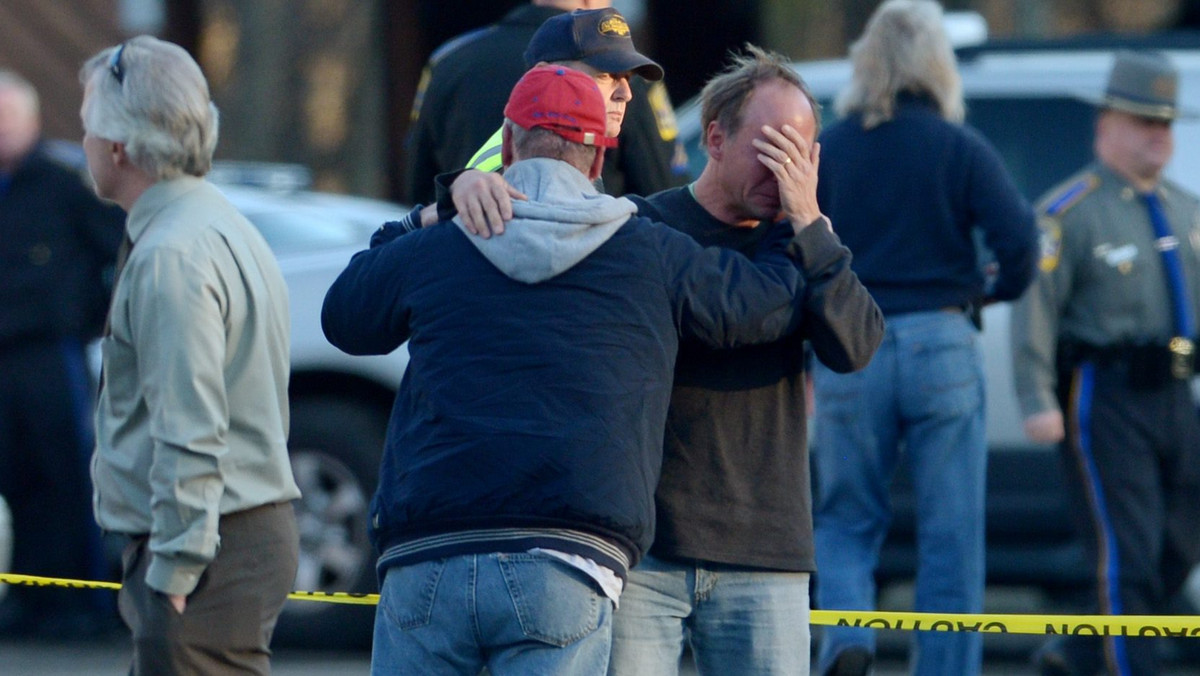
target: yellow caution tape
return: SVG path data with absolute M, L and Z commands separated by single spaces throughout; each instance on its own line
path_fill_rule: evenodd
M 121 583 L 80 580 L 0 573 L 0 583 L 28 586 L 42 587 L 46 586 L 55 587 L 63 587 L 79 589 L 108 589 L 117 590 L 121 588 Z
M 813 625 L 847 626 L 878 629 L 1054 635 L 1200 637 L 1200 616 L 1088 615 L 986 614 L 958 614 L 879 611 L 850 611 L 812 610 L 810 620 Z M 120 583 L 57 578 L 0 573 L 0 583 L 27 586 L 119 590 Z M 311 591 L 294 591 L 287 596 L 294 600 L 360 605 L 377 605 L 379 594 Z
M 62 587 L 76 589 L 100 589 L 119 590 L 122 584 L 114 582 L 93 581 L 0 573 L 0 584 L 7 584 L 40 587 Z M 288 599 L 359 605 L 377 605 L 379 598 L 379 594 L 311 591 L 295 591 L 288 594 Z
M 1090 615 L 982 614 L 957 614 L 901 612 L 812 610 L 811 624 L 885 629 L 1027 634 L 1115 636 L 1157 636 L 1200 637 L 1200 616 Z

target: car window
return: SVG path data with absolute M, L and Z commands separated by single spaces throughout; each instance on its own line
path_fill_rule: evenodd
M 287 212 L 267 212 L 248 214 L 248 218 L 261 232 L 269 245 L 277 255 L 314 252 L 349 246 L 363 246 L 371 230 L 370 226 L 338 219 L 329 219 L 326 214 L 315 215 L 296 210 Z
M 1000 153 L 1018 188 L 1031 202 L 1088 163 L 1092 156 L 1094 107 L 1073 97 L 974 97 L 967 100 L 967 122 L 982 132 Z M 689 169 L 693 176 L 699 176 L 707 160 L 696 134 L 685 139 L 689 160 Z M 829 126 L 837 120 L 832 99 L 819 99 L 822 109 L 822 126 Z
M 974 98 L 967 101 L 968 123 L 981 131 L 992 143 L 1002 156 L 1010 173 L 1021 192 L 1032 201 L 1088 163 L 1092 156 L 1094 107 L 1073 98 L 1032 98 Z

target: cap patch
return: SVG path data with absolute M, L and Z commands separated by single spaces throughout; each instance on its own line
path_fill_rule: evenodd
M 603 35 L 609 36 L 626 37 L 630 35 L 630 29 L 624 18 L 619 15 L 615 14 L 606 18 L 598 24 L 598 31 Z

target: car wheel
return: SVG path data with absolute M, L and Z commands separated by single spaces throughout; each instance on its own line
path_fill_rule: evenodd
M 306 591 L 369 593 L 377 591 L 374 570 L 375 556 L 367 537 L 368 503 L 377 483 L 378 465 L 386 430 L 386 411 L 358 403 L 328 398 L 313 398 L 293 401 L 289 450 L 294 474 L 303 496 L 295 503 L 300 542 L 300 556 L 295 590 Z M 283 644 L 310 647 L 364 647 L 370 644 L 374 607 L 291 599 L 285 606 L 276 631 L 276 640 Z

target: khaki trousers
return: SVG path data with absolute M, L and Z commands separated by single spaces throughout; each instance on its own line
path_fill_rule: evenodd
M 203 573 L 182 614 L 177 613 L 165 595 L 146 586 L 144 579 L 150 559 L 147 536 L 134 537 L 123 553 L 123 585 L 118 597 L 120 615 L 132 632 L 134 649 L 131 676 L 269 674 L 270 641 L 276 622 L 295 579 L 298 559 L 298 536 L 292 503 L 272 504 L 220 517 L 220 552 Z

